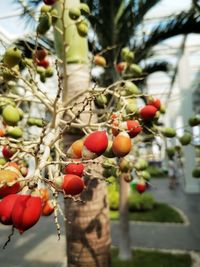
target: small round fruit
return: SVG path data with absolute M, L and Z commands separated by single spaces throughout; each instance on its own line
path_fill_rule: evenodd
M 105 131 L 95 131 L 87 136 L 84 141 L 84 144 L 82 153 L 82 157 L 85 159 L 93 159 L 103 154 L 107 148 L 108 144 L 108 139 L 107 132 Z
M 64 191 L 66 195 L 72 195 L 72 196 L 80 194 L 83 191 L 84 187 L 84 183 L 83 179 L 76 175 L 70 174 L 66 174 L 63 181 L 62 188 Z
M 140 76 L 142 74 L 142 70 L 140 66 L 136 64 L 131 64 L 129 68 L 130 73 L 131 73 L 135 76 Z
M 37 66 L 43 67 L 43 68 L 47 69 L 49 66 L 49 61 L 45 59 L 44 59 L 40 61 L 37 61 Z
M 0 222 L 5 225 L 11 225 L 13 224 L 12 219 L 12 214 L 13 208 L 18 197 L 18 195 L 16 194 L 12 194 L 3 198 L 0 202 Z
M 124 122 L 120 125 L 124 130 L 126 130 L 130 137 L 132 138 L 136 136 L 142 131 L 142 127 L 138 121 L 136 120 L 128 120 Z
M 141 159 L 138 159 L 134 167 L 135 167 L 136 170 L 139 171 L 145 170 L 148 166 L 148 162 L 146 160 L 139 158 Z
M 106 96 L 102 94 L 95 97 L 95 103 L 98 107 L 102 108 L 105 107 L 105 106 L 108 102 L 108 100 Z
M 43 0 L 46 5 L 53 5 L 59 0 Z
M 75 20 L 76 20 L 80 17 L 81 13 L 80 8 L 76 7 L 78 8 L 70 8 L 69 10 L 69 14 L 68 12 L 70 19 Z
M 6 131 L 6 135 L 11 136 L 13 138 L 18 139 L 16 138 L 21 138 L 23 136 L 23 132 L 21 128 L 17 127 L 14 127 L 11 126 L 7 127 Z
M 83 144 L 84 140 L 82 139 L 80 139 L 76 141 L 72 143 L 72 144 L 69 148 L 67 152 L 67 156 L 70 158 L 75 159 L 80 159 L 82 156 Z
M 112 148 L 115 155 L 115 156 L 119 157 L 123 157 L 127 155 L 130 151 L 132 146 L 130 136 L 125 132 L 120 132 L 115 138 L 113 142 Z
M 151 105 L 155 107 L 159 110 L 161 106 L 161 102 L 160 99 L 152 97 L 149 97 L 147 103 L 149 105 Z
M 77 28 L 77 30 L 80 36 L 82 37 L 86 37 L 88 33 L 88 25 L 86 21 L 81 21 L 76 24 Z
M 84 169 L 84 165 L 81 163 L 71 163 L 69 164 L 65 167 L 63 171 L 65 175 L 66 174 L 72 174 L 77 175 L 81 177 L 83 174 Z
M 14 67 L 14 66 L 19 64 L 22 58 L 22 51 L 20 50 L 16 47 L 11 47 L 7 49 L 4 55 L 3 60 L 4 64 L 5 64 L 10 68 Z
M 52 7 L 51 7 L 47 5 L 43 5 L 40 10 L 41 13 L 46 13 L 50 12 Z
M 97 66 L 105 67 L 106 65 L 106 60 L 103 56 L 99 55 L 95 55 L 94 58 L 94 64 L 99 65 Z
M 124 85 L 125 89 L 126 95 L 137 95 L 141 92 L 140 91 L 136 85 L 130 81 L 126 81 L 125 83 L 125 87 Z
M 179 140 L 182 146 L 183 145 L 184 146 L 190 144 L 192 140 L 192 135 L 189 133 L 184 133 L 183 136 L 180 137 Z
M 200 178 L 200 168 L 195 168 L 194 170 L 193 168 L 192 175 L 195 179 L 196 178 Z
M 140 193 L 142 193 L 146 191 L 147 187 L 146 183 L 144 182 L 139 182 L 136 186 L 136 190 Z
M 162 135 L 168 138 L 172 138 L 176 136 L 176 132 L 175 129 L 168 127 L 161 129 L 161 133 L 164 134 Z
M 126 62 L 118 62 L 120 63 L 116 64 L 116 68 L 115 66 L 117 72 L 120 73 L 124 72 L 126 68 Z
M 9 159 L 16 153 L 16 149 L 15 148 L 11 148 L 7 145 L 5 146 L 4 146 L 2 150 L 2 155 L 3 153 L 4 158 Z
M 149 105 L 147 105 L 143 107 L 140 111 L 140 115 L 143 120 L 148 121 L 154 119 L 155 115 L 156 117 L 157 108 L 153 107 L 155 106 Z
M 50 216 L 54 211 L 54 205 L 52 200 L 48 200 L 44 205 L 42 208 L 42 215 L 45 216 Z
M 16 125 L 20 120 L 20 115 L 18 109 L 10 105 L 8 105 L 3 109 L 2 116 L 5 122 L 9 125 Z
M 16 172 L 8 170 L 0 170 L 0 183 L 2 183 L 1 187 L 0 188 L 0 196 L 1 198 L 11 194 L 15 194 L 19 192 L 21 188 L 20 189 L 20 184 L 21 183 L 17 182 L 18 174 Z
M 197 116 L 191 116 L 193 117 L 189 118 L 188 122 L 191 127 L 194 127 L 200 125 L 200 118 Z
M 41 13 L 39 20 L 39 22 L 36 30 L 38 34 L 44 35 L 50 28 L 52 23 L 52 19 L 50 14 L 48 13 Z
M 121 56 L 123 60 L 127 60 L 126 59 L 130 51 L 128 47 L 123 47 L 125 48 L 122 48 L 121 52 Z

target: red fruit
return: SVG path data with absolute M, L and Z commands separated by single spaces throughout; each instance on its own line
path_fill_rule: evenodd
M 78 159 L 82 157 L 83 142 L 85 142 L 81 139 L 79 140 L 78 140 L 73 143 L 72 144 L 68 150 L 67 153 L 67 155 L 69 158 Z
M 108 145 L 108 137 L 106 131 L 95 131 L 87 136 L 84 141 L 84 144 L 82 153 L 82 157 L 85 159 L 93 159 L 103 154 L 106 149 Z
M 49 61 L 45 59 L 39 61 L 37 61 L 37 65 L 42 67 L 46 69 L 49 67 Z
M 82 176 L 84 169 L 84 165 L 81 163 L 71 163 L 66 166 L 65 167 L 63 172 L 66 174 L 72 174 L 80 176 Z
M 140 114 L 141 118 L 147 121 L 151 120 L 156 116 L 157 108 L 151 105 L 147 105 L 145 106 L 140 110 Z
M 74 196 L 79 194 L 83 191 L 84 187 L 84 183 L 83 179 L 76 175 L 70 174 L 66 174 L 68 175 L 65 175 L 63 180 L 62 187 L 62 188 L 65 192 L 65 194 Z
M 25 195 L 19 195 L 15 203 L 13 208 L 12 215 L 13 226 L 17 229 L 19 230 L 20 234 L 27 230 L 37 223 L 41 215 L 42 209 L 42 202 L 41 198 L 37 196 Z
M 42 209 L 42 214 L 43 216 L 47 216 L 51 215 L 54 211 L 54 206 L 51 200 L 50 200 L 46 202 Z
M 126 64 L 125 62 L 121 62 L 117 64 L 116 67 L 117 72 L 121 73 L 122 72 L 125 70 Z
M 113 142 L 112 149 L 114 153 L 117 157 L 123 157 L 127 155 L 130 152 L 131 148 L 131 140 L 129 136 L 126 132 L 120 132 L 115 138 Z
M 142 128 L 140 124 L 137 120 L 133 121 L 134 120 L 127 120 L 127 121 L 122 123 L 121 127 L 125 129 L 123 130 L 126 130 L 131 138 L 132 138 L 138 135 L 142 130 Z
M 0 202 L 0 222 L 3 224 L 7 225 L 11 225 L 13 224 L 12 219 L 12 214 L 13 208 L 17 199 L 19 195 L 15 194 L 11 194 L 3 198 Z
M 5 132 L 6 133 L 4 129 L 0 129 L 0 137 L 1 137 L 5 136 Z
M 37 49 L 39 50 L 35 51 L 34 58 L 35 59 L 39 61 L 44 60 L 47 55 L 47 51 L 44 49 Z
M 15 194 L 20 191 L 21 187 L 19 182 L 17 182 L 18 175 L 19 174 L 13 171 L 7 170 L 0 170 L 0 184 L 5 184 L 3 185 L 4 186 L 0 185 L 0 198 L 2 198 L 6 196 L 11 194 Z M 11 183 L 12 184 L 7 184 L 7 183 Z
M 119 134 L 119 128 L 118 130 L 119 124 L 118 120 L 114 120 L 112 124 L 113 125 L 112 129 L 112 133 L 115 137 L 116 136 Z
M 150 98 L 148 101 L 148 105 L 152 105 L 153 106 L 159 110 L 161 106 L 161 102 L 160 99 L 156 98 Z
M 16 152 L 17 151 L 13 148 L 11 148 L 7 145 L 3 147 L 2 152 L 3 156 L 7 159 L 10 159 Z
M 136 185 L 136 189 L 139 193 L 143 193 L 147 188 L 146 183 L 141 182 Z
M 58 1 L 56 0 L 44 0 L 44 3 L 47 5 L 53 5 Z

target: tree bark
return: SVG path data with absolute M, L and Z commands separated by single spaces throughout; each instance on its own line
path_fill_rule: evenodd
M 130 244 L 129 225 L 129 221 L 128 216 L 129 212 L 128 201 L 128 191 L 130 186 L 129 183 L 125 182 L 122 174 L 120 177 L 120 208 L 119 206 L 120 212 L 120 229 L 119 227 L 120 235 L 119 254 L 119 258 L 122 260 L 127 260 L 131 259 L 131 251 Z

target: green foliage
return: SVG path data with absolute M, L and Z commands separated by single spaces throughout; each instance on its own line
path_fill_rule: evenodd
M 149 193 L 145 193 L 141 194 L 135 191 L 134 193 L 133 190 L 129 196 L 129 210 L 132 211 L 136 211 L 141 210 L 139 211 L 152 210 L 154 207 L 156 202 L 154 198 Z
M 192 265 L 192 259 L 190 255 L 191 254 L 186 253 L 182 254 L 173 254 L 164 252 L 154 251 L 140 250 L 136 250 L 132 251 L 133 255 L 132 259 L 127 261 L 122 261 L 118 259 L 118 253 L 117 249 L 113 249 L 112 252 L 112 267 L 120 267 L 124 266 L 129 267 L 143 267 L 141 266 L 150 267 L 191 267 Z
M 151 174 L 149 175 L 154 178 L 156 177 L 160 177 L 158 178 L 163 177 L 167 176 L 165 174 L 165 173 L 163 169 L 156 166 L 155 166 L 150 165 L 149 167 L 148 165 L 147 171 Z

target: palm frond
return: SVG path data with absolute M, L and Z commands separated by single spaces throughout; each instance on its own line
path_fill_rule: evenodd
M 165 61 L 154 61 L 156 62 L 152 62 L 146 65 L 144 69 L 143 67 L 143 72 L 146 73 L 147 73 L 147 75 L 157 72 L 161 71 L 162 72 L 169 72 L 169 71 L 171 68 L 171 64 L 169 62 Z
M 166 22 L 159 22 L 157 26 L 153 29 L 149 36 L 141 43 L 137 43 L 133 49 L 135 51 L 136 57 L 136 62 L 138 62 L 142 59 L 146 58 L 151 50 L 153 46 L 154 46 L 163 41 L 169 38 L 182 34 L 196 33 L 200 33 L 200 16 L 193 11 L 193 10 L 188 13 L 184 12 L 170 19 Z

